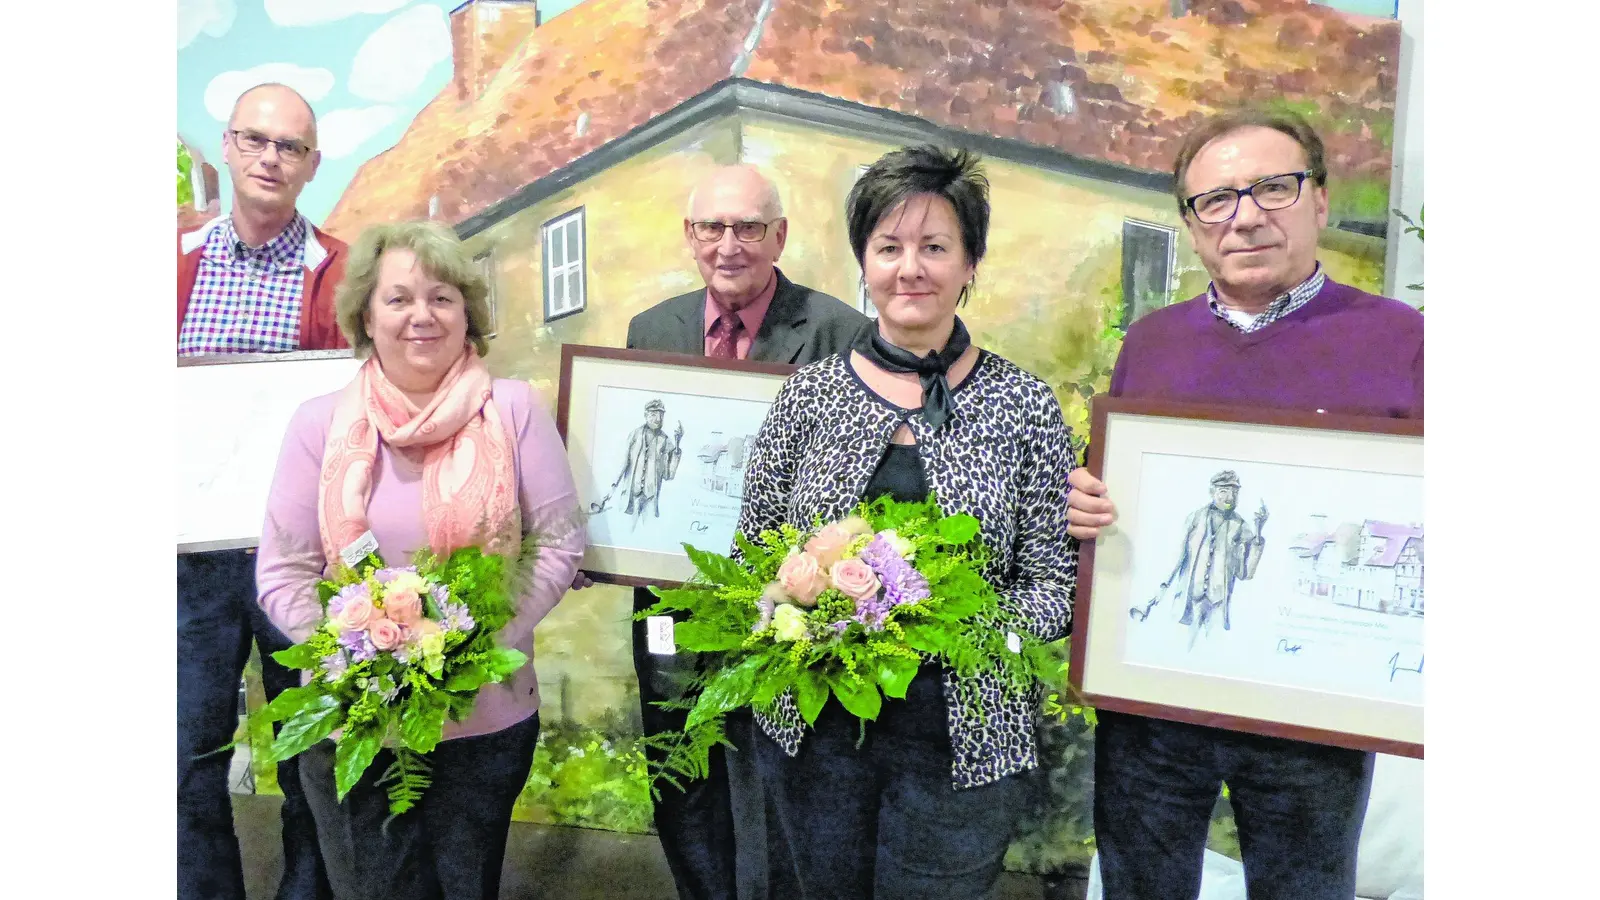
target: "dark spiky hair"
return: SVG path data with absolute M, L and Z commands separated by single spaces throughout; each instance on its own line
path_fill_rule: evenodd
M 982 159 L 972 151 L 921 145 L 892 151 L 879 159 L 864 172 L 851 189 L 847 202 L 848 237 L 855 257 L 862 265 L 868 240 L 884 216 L 913 195 L 930 194 L 943 197 L 953 205 L 960 228 L 962 240 L 969 264 L 976 265 L 985 254 L 990 210 L 988 197 L 989 185 L 980 165 Z

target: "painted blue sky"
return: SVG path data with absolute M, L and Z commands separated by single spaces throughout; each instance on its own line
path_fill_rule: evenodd
M 220 171 L 223 211 L 230 207 L 231 189 L 220 153 L 226 117 L 239 93 L 258 82 L 280 81 L 295 87 L 310 100 L 318 115 L 323 160 L 317 175 L 300 197 L 300 210 L 314 222 L 323 222 L 362 163 L 394 145 L 416 114 L 449 82 L 453 68 L 447 15 L 459 0 L 178 0 L 178 133 Z M 1394 17 L 1396 0 L 1316 0 L 1347 12 Z M 584 0 L 538 0 L 544 21 L 577 5 Z
M 264 81 L 282 81 L 305 94 L 317 112 L 323 161 L 315 179 L 305 188 L 298 207 L 315 223 L 326 218 L 361 163 L 395 144 L 415 115 L 449 82 L 453 70 L 447 15 L 461 0 L 178 0 L 178 132 L 220 171 L 223 211 L 230 206 L 231 190 L 221 156 L 222 131 L 233 102 L 245 88 Z M 566 10 L 582 0 L 539 0 L 545 20 Z

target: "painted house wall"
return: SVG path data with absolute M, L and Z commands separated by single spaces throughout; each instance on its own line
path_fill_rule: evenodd
M 738 122 L 729 118 L 702 124 L 503 219 L 466 241 L 474 255 L 492 250 L 501 323 L 486 361 L 495 375 L 528 380 L 554 407 L 562 343 L 622 346 L 631 317 L 660 301 L 703 284 L 681 236 L 688 187 L 714 166 L 737 161 Z M 580 206 L 585 210 L 586 308 L 581 312 L 546 323 L 541 230 L 545 223 Z

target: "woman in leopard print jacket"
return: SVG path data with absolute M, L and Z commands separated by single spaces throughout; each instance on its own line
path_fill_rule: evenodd
M 1076 573 L 1076 544 L 1066 534 L 1067 475 L 1075 465 L 1059 404 L 1041 379 L 974 345 L 955 311 L 969 291 L 985 249 L 989 211 L 986 182 L 972 154 L 917 146 L 889 153 L 866 171 L 850 194 L 847 212 L 851 244 L 879 317 L 849 351 L 804 367 L 784 384 L 751 450 L 739 530 L 750 535 L 786 522 L 801 527 L 846 516 L 858 502 L 887 494 L 901 500 L 926 499 L 930 491 L 947 511 L 974 514 L 993 556 L 984 573 L 1007 611 L 1041 640 L 1054 641 L 1068 634 Z M 976 898 L 992 891 L 1024 800 L 1020 774 L 1037 766 L 1034 721 L 1037 699 L 1006 698 L 993 678 L 960 679 L 930 662 L 917 675 L 904 701 L 888 700 L 861 742 L 856 720 L 832 699 L 808 732 L 790 694 L 779 698 L 770 715 L 758 714 L 757 762 L 773 798 L 806 899 Z

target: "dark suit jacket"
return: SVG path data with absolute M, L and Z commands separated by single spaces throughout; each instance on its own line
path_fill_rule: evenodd
M 780 270 L 776 270 L 777 285 L 774 297 L 751 345 L 749 358 L 753 360 L 803 365 L 848 349 L 861 329 L 870 325 L 870 318 L 832 296 L 789 281 Z M 705 325 L 705 287 L 668 299 L 636 315 L 629 324 L 626 347 L 632 349 L 704 355 Z

